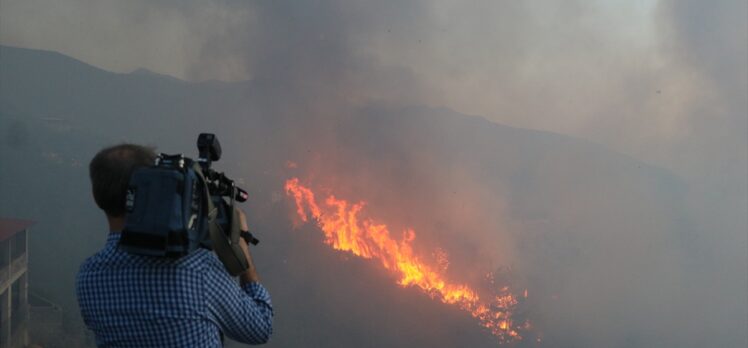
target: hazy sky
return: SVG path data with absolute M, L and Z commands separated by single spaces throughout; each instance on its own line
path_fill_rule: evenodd
M 706 205 L 721 204 L 727 215 L 745 227 L 748 204 L 748 10 L 745 0 L 701 1 L 697 0 L 579 1 L 537 2 L 499 1 L 375 1 L 322 0 L 305 2 L 261 1 L 224 1 L 0 0 L 0 44 L 58 51 L 110 71 L 127 72 L 141 68 L 190 80 L 240 80 L 254 78 L 276 79 L 322 111 L 330 105 L 364 105 L 373 101 L 446 107 L 462 113 L 480 115 L 498 123 L 561 133 L 595 142 L 647 162 L 672 170 L 690 184 L 696 201 Z M 745 239 L 745 230 L 732 230 L 730 236 Z
M 555 132 L 584 139 L 669 170 L 683 179 L 688 188 L 684 200 L 709 248 L 719 256 L 717 262 L 731 294 L 746 290 L 748 205 L 748 4 L 743 0 L 543 1 L 498 1 L 390 0 L 374 1 L 348 0 L 284 1 L 0 0 L 0 44 L 57 51 L 110 71 L 127 72 L 142 68 L 192 81 L 263 79 L 280 81 L 291 97 L 305 99 L 303 104 L 319 113 L 332 105 L 363 106 L 370 103 L 427 105 L 482 116 L 497 123 Z M 650 247 L 648 238 L 642 237 L 642 250 Z
M 0 24 L 0 43 L 59 51 L 108 70 L 127 72 L 141 67 L 186 79 L 240 80 L 260 76 L 308 76 L 308 70 L 318 70 L 311 78 L 328 79 L 342 91 L 335 96 L 362 101 L 391 100 L 448 107 L 460 112 L 480 115 L 500 123 L 567 134 L 601 143 L 641 159 L 697 177 L 710 176 L 708 168 L 746 173 L 746 1 L 658 1 L 652 0 L 595 2 L 573 1 L 533 3 L 508 1 L 451 2 L 447 1 L 322 1 L 302 3 L 226 1 L 100 1 L 78 0 L 51 1 L 3 0 Z M 722 162 L 706 165 L 703 161 L 714 161 L 716 156 Z

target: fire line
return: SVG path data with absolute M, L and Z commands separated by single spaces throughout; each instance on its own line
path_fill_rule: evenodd
M 448 281 L 438 265 L 429 265 L 415 253 L 412 245 L 416 237 L 415 230 L 405 229 L 400 240 L 396 240 L 392 235 L 387 225 L 361 216 L 365 202 L 352 203 L 329 194 L 323 201 L 318 201 L 313 191 L 308 187 L 301 185 L 298 178 L 288 179 L 285 185 L 286 193 L 294 199 L 298 218 L 305 223 L 310 222 L 310 216 L 323 233 L 325 238 L 324 242 L 336 250 L 344 251 L 363 258 L 374 260 L 396 277 L 399 285 L 405 287 L 416 287 L 432 298 L 446 304 L 453 305 L 468 312 L 503 343 L 522 339 L 520 332 L 529 330 L 530 322 L 515 323 L 512 318 L 513 310 L 519 301 L 506 287 L 499 289 L 497 294 L 486 298 L 479 296 L 477 291 L 467 285 Z M 522 295 L 527 296 L 526 290 Z

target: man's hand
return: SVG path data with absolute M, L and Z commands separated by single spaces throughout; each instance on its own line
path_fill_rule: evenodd
M 259 277 L 257 274 L 255 266 L 248 247 L 247 242 L 243 238 L 239 238 L 240 247 L 244 253 L 247 260 L 249 266 L 248 269 L 239 275 L 239 279 L 242 284 L 252 282 L 259 282 Z M 249 231 L 246 216 L 242 210 L 238 208 L 235 208 L 240 221 L 240 229 L 243 231 Z

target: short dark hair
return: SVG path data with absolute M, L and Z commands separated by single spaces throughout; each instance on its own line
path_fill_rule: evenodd
M 105 148 L 98 152 L 89 164 L 89 171 L 95 203 L 109 216 L 120 217 L 125 214 L 125 201 L 130 177 L 135 170 L 141 167 L 153 165 L 156 157 L 155 148 L 131 144 L 121 144 Z

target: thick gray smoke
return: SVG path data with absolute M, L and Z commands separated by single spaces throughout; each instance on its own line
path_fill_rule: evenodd
M 68 146 L 79 166 L 100 146 L 121 140 L 153 143 L 170 152 L 191 151 L 193 135 L 207 127 L 226 137 L 225 149 L 246 149 L 229 155 L 226 161 L 275 206 L 255 203 L 254 219 L 276 229 L 287 217 L 280 187 L 285 176 L 301 175 L 350 199 L 368 199 L 370 212 L 396 226 L 414 226 L 425 250 L 438 246 L 449 253 L 459 277 L 471 280 L 497 268 L 510 268 L 532 295 L 526 313 L 544 332 L 548 346 L 674 347 L 745 346 L 748 341 L 748 235 L 748 9 L 745 1 L 631 1 L 542 3 L 481 1 L 250 1 L 0 1 L 0 6 L 0 44 L 56 51 L 110 71 L 125 73 L 144 68 L 192 83 L 146 73 L 108 75 L 84 69 L 57 76 L 64 87 L 49 87 L 38 71 L 55 72 L 48 60 L 14 59 L 30 69 L 5 71 L 6 80 L 34 82 L 15 88 L 2 84 L 3 125 L 14 127 L 8 149 L 24 148 L 59 161 L 44 145 L 36 125 L 39 118 L 81 116 L 70 126 L 91 141 Z M 461 341 L 448 324 L 438 324 L 439 338 L 399 332 L 397 328 L 372 329 L 355 323 L 388 322 L 392 315 L 369 313 L 372 303 L 356 307 L 358 299 L 343 290 L 366 291 L 354 272 L 340 276 L 353 284 L 336 293 L 337 302 L 319 295 L 320 307 L 295 300 L 292 290 L 277 290 L 293 321 L 281 322 L 278 344 L 291 345 L 313 336 L 322 345 L 354 345 L 367 335 L 381 335 L 378 345 L 449 344 Z M 300 234 L 316 233 L 309 228 L 275 237 L 287 250 L 259 255 L 302 264 L 301 254 L 322 266 L 333 255 L 319 256 L 306 247 L 323 248 Z M 309 282 L 312 289 L 332 291 L 312 274 L 315 269 L 294 267 L 278 260 L 270 262 L 268 281 L 277 288 Z M 329 328 L 302 315 L 321 309 L 350 334 L 328 337 Z M 141 124 L 176 127 L 169 139 Z M 32 91 L 60 98 L 37 106 Z M 24 211 L 6 203 L 0 213 L 22 215 Z M 562 134 L 558 135 L 495 125 L 485 121 Z M 287 159 L 300 164 L 297 171 L 282 169 Z M 304 321 L 310 326 L 296 338 L 288 332 L 302 329 Z M 428 304 L 417 302 L 412 308 L 429 312 Z M 22 175 L 6 167 L 1 176 Z
M 745 1 L 733 0 L 706 4 L 698 1 L 662 1 L 543 4 L 496 2 L 453 3 L 444 1 L 376 2 L 330 0 L 300 3 L 223 1 L 206 4 L 202 2 L 104 1 L 70 0 L 66 1 L 4 1 L 0 35 L 4 44 L 58 51 L 110 70 L 126 72 L 141 68 L 191 80 L 231 80 L 262 79 L 291 98 L 324 109 L 351 103 L 364 104 L 374 100 L 443 106 L 468 114 L 477 114 L 500 123 L 567 134 L 591 140 L 636 157 L 701 179 L 718 159 L 718 166 L 734 164 L 725 170 L 744 175 L 747 161 L 741 151 L 725 154 L 724 148 L 745 148 L 746 38 Z

